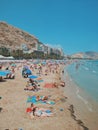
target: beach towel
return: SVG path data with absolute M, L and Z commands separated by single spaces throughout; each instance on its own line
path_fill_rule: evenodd
M 48 101 L 45 103 L 52 105 L 56 104 L 55 103 L 54 101 Z
M 37 80 L 42 80 L 42 78 L 37 78 Z
M 51 110 L 46 109 L 48 110 L 44 111 L 47 113 L 51 113 Z
M 54 88 L 54 84 L 52 83 L 46 83 L 44 87 L 47 88 Z
M 32 112 L 32 109 L 31 108 L 27 108 L 26 111 L 28 113 Z
M 43 82 L 43 79 L 40 77 L 35 80 L 35 81 L 39 82 Z
M 42 82 L 44 81 L 41 79 L 39 80 L 35 80 L 35 82 L 39 82 L 37 83 Z
M 32 103 L 37 104 L 41 103 L 39 104 L 46 104 L 46 102 L 45 101 L 41 101 L 40 99 L 40 101 L 36 101 L 36 96 L 28 96 L 27 101 L 27 103 L 31 102 Z
M 40 104 L 47 104 L 54 105 L 56 103 L 53 101 L 47 101 L 49 100 L 45 101 L 41 101 L 43 100 L 36 101 L 36 96 L 28 96 L 27 101 L 27 103 L 31 102 L 29 103 Z M 42 97 L 44 96 L 40 96 L 40 98 Z
M 36 96 L 28 96 L 27 101 L 28 102 L 30 102 L 35 103 L 36 101 Z
M 33 79 L 37 78 L 37 76 L 35 75 L 29 75 L 28 78 Z

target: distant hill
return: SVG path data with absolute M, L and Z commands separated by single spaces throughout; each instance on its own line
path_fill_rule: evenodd
M 73 58 L 83 58 L 94 59 L 98 59 L 98 52 L 88 51 L 86 52 L 82 52 L 76 53 L 70 56 Z
M 29 48 L 33 46 L 35 44 L 39 42 L 39 40 L 35 37 L 26 32 L 23 31 L 17 28 L 10 25 L 5 22 L 0 22 L 0 47 L 3 46 L 13 49 L 15 49 L 20 48 L 21 44 L 26 44 L 28 47 Z
M 88 51 L 84 53 L 84 56 L 89 58 L 98 59 L 98 52 Z
M 29 49 L 30 49 L 36 45 L 37 43 L 42 44 L 35 36 L 31 35 L 28 33 L 24 31 L 23 31 L 20 29 L 8 24 L 5 22 L 0 22 L 0 47 L 4 46 L 5 47 L 11 49 L 21 49 L 21 45 L 24 44 L 26 44 Z M 85 58 L 98 59 L 98 52 L 86 51 L 88 52 L 81 52 L 71 55 L 72 58 Z

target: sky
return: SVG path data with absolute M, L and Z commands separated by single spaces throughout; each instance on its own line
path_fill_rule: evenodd
M 63 48 L 64 53 L 67 54 L 73 54 L 79 52 L 91 51 L 95 51 L 98 52 L 98 0 L 0 0 L 0 21 L 4 21 L 11 25 L 21 29 L 29 33 L 39 39 L 39 41 L 45 44 L 47 44 L 53 47 L 59 47 Z

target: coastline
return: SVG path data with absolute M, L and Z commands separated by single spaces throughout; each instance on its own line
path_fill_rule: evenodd
M 89 129 L 90 130 L 97 130 L 98 128 L 98 104 L 90 98 L 91 97 L 79 87 L 78 86 L 73 80 L 70 76 L 66 70 L 65 71 L 65 75 L 62 77 L 65 82 L 66 82 L 66 86 L 64 91 L 64 95 L 67 95 L 69 97 L 68 102 L 70 105 L 71 101 L 74 106 L 75 110 L 75 114 L 77 118 L 81 119 L 84 123 Z

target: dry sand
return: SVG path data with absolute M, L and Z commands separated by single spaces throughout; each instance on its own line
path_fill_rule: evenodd
M 57 74 L 55 74 L 49 73 L 46 77 L 44 74 L 41 76 L 44 81 L 45 82 L 41 82 L 40 85 L 41 90 L 40 90 L 37 92 L 25 91 L 24 88 L 26 85 L 26 83 L 27 79 L 22 77 L 21 72 L 21 67 L 18 71 L 16 68 L 16 76 L 14 80 L 8 79 L 4 82 L 0 82 L 0 97 L 1 95 L 2 99 L 0 99 L 0 107 L 2 107 L 2 109 L 0 113 L 0 130 L 7 130 L 5 129 L 14 130 L 20 130 L 18 129 L 22 128 L 22 130 L 65 130 L 84 130 L 83 126 L 81 126 L 77 123 L 81 123 L 80 124 L 82 123 L 73 119 L 75 118 L 71 116 L 74 115 L 74 114 L 69 106 L 73 103 L 71 103 L 68 102 L 69 99 L 66 99 L 66 98 L 63 94 L 65 88 L 61 88 L 59 85 L 59 88 L 45 88 L 43 87 L 45 83 L 54 82 L 54 81 L 59 82 L 59 78 L 61 77 L 61 73 Z M 30 119 L 29 115 L 26 112 L 26 108 L 31 104 L 26 102 L 27 100 L 28 95 L 32 95 L 30 96 L 37 95 L 51 95 L 50 99 L 55 101 L 55 105 L 51 105 L 47 104 L 43 105 L 44 104 L 39 104 L 39 107 L 48 108 L 52 110 L 54 114 L 54 116 L 52 117 L 46 117 L 42 118 L 38 117 L 33 119 Z M 60 110 L 62 107 L 62 111 Z M 86 130 L 86 126 L 85 129 Z

